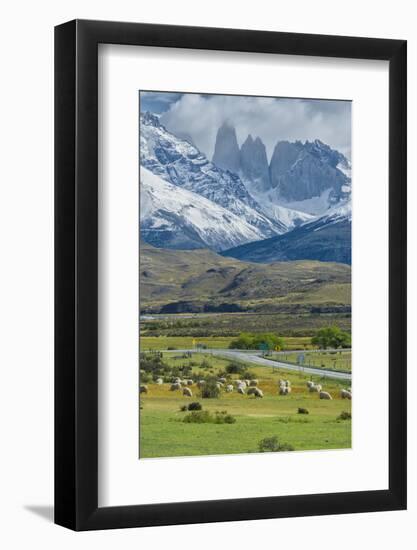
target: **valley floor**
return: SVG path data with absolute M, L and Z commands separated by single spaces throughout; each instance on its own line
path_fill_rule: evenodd
M 291 445 L 295 451 L 351 448 L 351 419 L 339 419 L 341 412 L 351 413 L 351 401 L 340 398 L 340 389 L 348 387 L 349 381 L 322 379 L 296 372 L 288 372 L 250 365 L 249 369 L 259 380 L 258 385 L 265 397 L 258 399 L 252 396 L 238 394 L 235 389 L 231 394 L 222 391 L 218 398 L 200 398 L 197 385 L 190 386 L 193 397 L 184 397 L 180 391 L 170 391 L 170 382 L 159 385 L 149 381 L 147 394 L 141 394 L 140 427 L 140 458 L 228 454 L 258 452 L 260 441 L 264 438 L 277 437 L 280 443 Z M 203 376 L 212 375 L 217 376 L 224 371 L 229 361 L 203 353 L 194 355 L 190 358 L 170 353 L 163 356 L 163 361 L 172 366 L 184 366 L 192 361 L 192 377 L 194 382 Z M 232 424 L 195 424 L 182 421 L 188 413 L 179 409 L 193 401 L 201 402 L 204 411 L 226 411 L 237 420 Z M 311 379 L 320 384 L 332 395 L 333 400 L 320 400 L 317 393 L 308 392 L 306 382 Z M 278 378 L 285 378 L 291 382 L 292 393 L 284 396 L 278 395 Z M 298 408 L 308 409 L 309 414 L 298 414 Z M 227 383 L 232 383 L 239 375 L 231 375 Z

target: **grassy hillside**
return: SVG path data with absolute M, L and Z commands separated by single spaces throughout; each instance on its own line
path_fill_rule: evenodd
M 140 285 L 141 313 L 178 313 L 227 312 L 279 312 L 283 313 L 321 311 L 328 313 L 348 312 L 351 301 L 350 266 L 331 262 L 305 261 L 282 262 L 269 264 L 256 264 L 223 257 L 208 250 L 197 250 L 191 251 L 158 249 L 142 243 L 140 254 Z
M 201 399 L 195 383 L 191 387 L 193 397 L 184 397 L 180 391 L 169 391 L 170 383 L 159 385 L 147 381 L 149 392 L 141 395 L 140 428 L 140 457 L 187 456 L 257 452 L 260 440 L 266 437 L 277 436 L 280 442 L 292 445 L 294 450 L 331 449 L 349 448 L 351 444 L 351 421 L 338 419 L 342 411 L 351 412 L 351 402 L 340 398 L 340 389 L 349 386 L 346 382 L 307 376 L 303 374 L 249 365 L 249 369 L 259 378 L 259 386 L 265 394 L 263 400 L 239 394 L 234 390 L 231 394 L 222 390 L 219 398 Z M 218 375 L 223 372 L 229 361 L 208 355 L 195 354 L 189 359 L 166 354 L 163 360 L 174 367 L 193 363 L 191 376 L 195 381 L 207 374 Z M 225 410 L 237 419 L 233 424 L 189 424 L 183 421 L 186 414 L 180 407 L 192 401 L 199 401 L 205 410 L 212 413 Z M 308 393 L 305 383 L 312 378 L 334 397 L 332 401 L 320 400 L 317 393 Z M 292 394 L 285 396 L 278 395 L 278 378 L 291 380 Z M 299 406 L 309 411 L 308 415 L 297 414 Z M 229 376 L 229 383 L 239 376 Z

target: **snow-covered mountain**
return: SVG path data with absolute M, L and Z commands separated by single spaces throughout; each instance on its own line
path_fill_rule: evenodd
M 179 188 L 169 183 L 142 166 L 140 172 L 140 231 L 141 239 L 155 247 L 189 249 L 204 248 L 210 248 L 218 251 L 256 240 L 262 239 L 262 232 L 231 212 L 203 197 L 185 189 Z
M 262 208 L 250 194 L 238 175 L 220 168 L 208 160 L 206 156 L 188 141 L 181 139 L 167 131 L 156 116 L 150 113 L 143 113 L 140 119 L 140 164 L 152 172 L 173 184 L 198 194 L 210 200 L 235 214 L 260 231 L 264 238 L 286 232 L 289 228 L 278 219 L 271 219 L 264 213 Z
M 268 263 L 282 261 L 306 259 L 337 262 L 351 264 L 351 203 L 347 200 L 345 203 L 329 210 L 325 215 L 304 224 L 282 235 L 261 241 L 248 243 L 223 252 L 224 256 L 236 258 L 245 261 Z
M 349 161 L 340 153 L 319 141 L 300 143 L 278 142 L 269 164 L 265 147 L 260 138 L 247 137 L 239 150 L 235 129 L 229 124 L 225 124 L 218 130 L 213 163 L 193 144 L 191 138 L 179 137 L 168 131 L 156 115 L 147 112 L 140 115 L 141 239 L 157 247 L 187 249 L 207 247 L 217 251 L 227 251 L 226 255 L 253 261 L 267 262 L 279 260 L 307 258 L 350 262 L 350 200 L 351 186 Z
M 250 194 L 261 204 L 264 213 L 269 216 L 275 211 L 279 218 L 286 208 L 291 211 L 285 217 L 303 223 L 305 219 L 297 217 L 297 211 L 314 216 L 322 215 L 330 208 L 349 199 L 351 182 L 350 175 L 350 163 L 344 155 L 318 140 L 302 142 L 279 141 L 275 146 L 269 165 L 265 146 L 259 136 L 254 140 L 250 134 L 239 149 L 234 128 L 228 123 L 221 126 L 217 132 L 213 162 L 219 162 L 224 169 L 228 169 L 240 176 Z M 277 212 L 276 206 L 282 207 Z

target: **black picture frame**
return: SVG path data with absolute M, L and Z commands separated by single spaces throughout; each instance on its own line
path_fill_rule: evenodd
M 74 530 L 86 530 L 287 517 L 394 510 L 406 509 L 406 129 L 406 40 L 394 40 L 211 28 L 206 28 L 79 20 L 74 20 L 55 27 L 55 523 Z M 389 395 L 389 488 L 385 490 L 238 499 L 110 507 L 98 507 L 98 288 L 98 45 L 106 43 L 196 49 L 380 60 L 389 61 Z

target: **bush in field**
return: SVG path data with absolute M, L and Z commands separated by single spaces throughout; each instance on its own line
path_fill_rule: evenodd
M 213 421 L 212 418 L 213 418 L 209 411 L 192 411 L 184 417 L 183 422 L 190 423 L 209 423 Z
M 339 420 L 350 420 L 351 418 L 351 413 L 346 411 L 342 411 L 340 415 L 336 418 Z
M 209 369 L 211 368 L 211 364 L 205 359 L 201 362 L 201 368 L 205 369 Z
M 298 410 L 298 414 L 309 414 L 309 411 L 305 408 L 299 407 Z
M 226 370 L 225 368 L 227 374 L 241 374 L 245 371 L 245 367 L 241 364 L 236 362 L 231 362 L 226 366 Z
M 317 331 L 316 335 L 311 339 L 311 343 L 316 346 L 322 349 L 333 348 L 347 348 L 351 346 L 351 335 L 347 332 L 342 331 L 338 326 L 332 326 L 323 328 Z
M 211 377 L 206 380 L 206 382 L 204 385 L 201 389 L 201 397 L 204 398 L 218 398 L 220 395 L 220 389 L 217 384 L 217 381 L 215 377 Z
M 188 410 L 191 411 L 197 411 L 202 410 L 202 406 L 201 403 L 197 402 L 191 402 L 188 406 Z
M 293 446 L 285 443 L 280 443 L 276 435 L 271 437 L 262 439 L 258 444 L 259 452 L 274 452 L 291 451 L 295 450 Z
M 230 414 L 227 413 L 227 411 L 216 411 L 215 414 L 214 419 L 214 423 L 218 424 L 222 424 L 226 423 L 228 424 L 232 424 L 236 422 L 236 418 Z
M 187 411 L 188 410 L 188 406 L 187 405 L 184 405 L 180 406 L 180 411 L 183 412 Z
M 188 414 L 184 417 L 183 421 L 187 423 L 203 423 L 226 424 L 232 424 L 236 422 L 236 418 L 229 414 L 225 411 L 215 411 L 214 415 L 207 411 L 199 410 L 201 411 L 193 411 Z
M 279 351 L 285 347 L 285 342 L 283 338 L 273 333 L 241 333 L 238 338 L 232 341 L 229 346 L 230 349 L 251 349 L 274 350 Z

